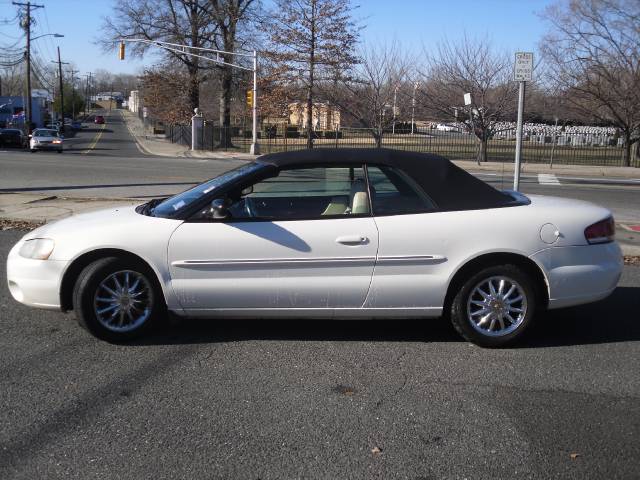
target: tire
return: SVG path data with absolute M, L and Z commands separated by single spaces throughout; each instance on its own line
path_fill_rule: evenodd
M 30 149 L 30 153 L 34 153 L 37 151 L 34 149 Z
M 59 154 L 63 153 L 63 150 L 58 150 L 57 153 Z
M 483 347 L 495 348 L 512 345 L 521 339 L 533 321 L 538 297 L 535 285 L 531 277 L 515 265 L 507 264 L 484 268 L 474 274 L 464 282 L 453 299 L 450 314 L 452 324 L 459 334 L 468 341 Z M 489 281 L 494 288 L 492 293 Z M 500 280 L 505 281 L 501 287 Z
M 87 266 L 80 274 L 76 282 L 73 293 L 73 307 L 78 323 L 99 339 L 115 343 L 125 342 L 140 337 L 151 330 L 167 312 L 160 286 L 153 271 L 145 265 L 137 261 L 116 257 L 107 257 L 96 261 Z M 116 295 L 122 292 L 117 286 L 125 287 L 128 281 L 130 294 Z

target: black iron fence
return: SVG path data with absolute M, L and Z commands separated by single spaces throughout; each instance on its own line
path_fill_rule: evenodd
M 602 166 L 624 166 L 624 140 L 614 135 L 600 134 L 563 133 L 553 135 L 537 135 L 525 133 L 523 137 L 522 160 L 528 163 L 568 164 Z M 430 130 L 413 134 L 385 132 L 381 142 L 381 147 L 438 154 L 454 160 L 476 160 L 481 145 L 476 137 L 466 132 L 447 132 Z M 199 143 L 204 150 L 227 150 L 248 152 L 251 142 L 251 131 L 233 127 L 228 128 L 206 124 Z M 295 128 L 276 125 L 263 127 L 258 135 L 261 153 L 268 153 L 304 149 L 308 146 L 306 136 Z M 343 148 L 347 147 L 376 148 L 376 142 L 369 129 L 342 128 L 338 130 L 319 131 L 314 133 L 314 148 Z M 513 162 L 515 154 L 515 129 L 496 133 L 487 143 L 487 161 Z M 166 128 L 166 135 L 171 142 L 191 146 L 191 126 L 173 125 Z M 631 166 L 640 167 L 640 157 L 633 146 Z

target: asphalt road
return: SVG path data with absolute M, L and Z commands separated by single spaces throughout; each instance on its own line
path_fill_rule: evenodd
M 104 128 L 90 123 L 74 137 L 64 141 L 67 151 L 62 154 L 40 152 L 35 154 L 14 150 L 0 151 L 0 192 L 22 192 L 75 197 L 121 198 L 126 197 L 152 197 L 176 193 L 238 165 L 241 161 L 158 157 L 143 154 L 138 149 L 119 112 L 115 110 L 111 112 L 105 111 L 106 123 Z M 612 183 L 594 179 L 583 181 L 558 177 L 559 185 L 541 185 L 538 177 L 525 175 L 522 180 L 521 190 L 526 193 L 538 193 L 587 200 L 610 208 L 618 220 L 640 222 L 640 182 L 632 184 Z M 512 178 L 508 168 L 503 175 L 478 175 L 484 180 L 499 188 L 512 188 Z
M 78 327 L 72 315 L 28 309 L 10 299 L 4 274 L 0 282 L 0 478 L 128 478 L 240 478 L 255 479 L 322 478 L 441 479 L 516 478 L 637 479 L 640 471 L 640 324 L 640 267 L 626 267 L 619 287 L 609 299 L 589 306 L 548 313 L 540 318 L 526 345 L 509 350 L 485 350 L 463 342 L 445 321 L 186 321 L 162 329 L 142 343 L 119 347 L 96 340 Z M 0 272 L 4 271 L 7 251 L 22 233 L 0 231 Z
M 102 112 L 106 119 L 105 127 L 89 123 L 73 137 L 65 139 L 65 150 L 63 154 L 40 152 L 32 154 L 27 151 L 13 150 L 0 150 L 0 194 L 9 192 L 38 193 L 61 196 L 108 198 L 139 197 L 155 197 L 177 193 L 245 162 L 235 160 L 211 161 L 187 158 L 172 158 L 147 155 L 139 151 L 135 141 L 129 132 L 119 111 Z

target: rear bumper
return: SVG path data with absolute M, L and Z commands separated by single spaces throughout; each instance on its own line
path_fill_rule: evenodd
M 15 300 L 28 306 L 56 310 L 60 310 L 60 288 L 62 276 L 68 262 L 64 261 L 27 259 L 17 254 L 23 241 L 19 241 L 10 251 L 7 261 L 7 279 L 10 292 Z
M 559 247 L 554 247 L 543 250 L 531 256 L 534 261 L 543 267 L 547 279 L 549 291 L 549 309 L 553 309 L 594 302 L 605 298 L 613 292 L 617 285 L 623 269 L 623 259 L 621 250 L 617 242 L 598 245 Z

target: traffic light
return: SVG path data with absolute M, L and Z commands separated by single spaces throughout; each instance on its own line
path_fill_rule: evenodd
M 247 89 L 246 95 L 247 103 L 248 107 L 252 108 L 253 106 L 253 91 L 254 90 L 250 89 L 248 91 Z
M 125 58 L 125 43 L 123 42 L 121 42 L 119 46 L 119 55 L 118 55 L 120 60 L 124 60 Z

